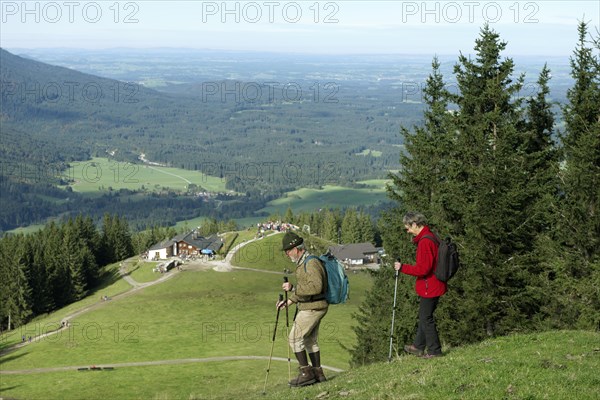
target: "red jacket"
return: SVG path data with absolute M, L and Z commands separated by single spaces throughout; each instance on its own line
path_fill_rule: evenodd
M 416 258 L 416 265 L 402 264 L 401 272 L 405 274 L 417 277 L 415 287 L 416 292 L 420 297 L 431 298 L 441 296 L 446 293 L 447 287 L 446 283 L 439 281 L 435 276 L 434 271 L 437 264 L 437 258 L 438 246 L 431 240 L 427 238 L 423 239 L 425 235 L 434 236 L 428 226 L 424 226 L 421 232 L 413 239 L 413 243 L 417 245 Z

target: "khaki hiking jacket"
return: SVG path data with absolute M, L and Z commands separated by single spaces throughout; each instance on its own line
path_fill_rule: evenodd
M 297 303 L 299 310 L 318 310 L 327 308 L 328 304 L 325 298 L 325 294 L 327 287 L 327 277 L 323 264 L 316 258 L 312 258 L 305 263 L 306 258 L 311 254 L 305 251 L 301 258 L 298 260 L 295 272 L 296 278 L 296 282 L 295 291 L 291 294 L 290 299 L 293 303 Z

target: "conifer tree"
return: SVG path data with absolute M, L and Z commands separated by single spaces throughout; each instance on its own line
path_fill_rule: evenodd
M 104 257 L 103 260 L 102 265 L 106 265 L 129 257 L 133 255 L 133 247 L 131 234 L 126 220 L 121 218 L 117 215 L 113 216 L 105 214 L 102 227 L 101 242 L 102 253 Z
M 132 256 L 133 254 L 133 247 L 131 239 L 131 232 L 128 223 L 126 219 L 115 216 L 115 227 L 116 229 L 114 243 L 114 252 L 116 259 L 115 261 L 120 261 Z
M 52 303 L 49 309 L 53 309 L 66 305 L 64 297 L 65 289 L 68 278 L 62 262 L 62 229 L 53 222 L 50 222 L 44 229 L 45 236 L 44 247 L 44 262 L 47 271 L 49 288 L 51 295 Z
M 574 86 L 567 91 L 567 104 L 562 107 L 566 130 L 561 133 L 563 158 L 559 175 L 561 194 L 559 201 L 555 231 L 555 240 L 547 244 L 548 266 L 548 280 L 546 290 L 554 294 L 548 300 L 544 310 L 549 326 L 553 328 L 569 328 L 600 329 L 600 293 L 597 286 L 600 281 L 600 86 L 600 35 L 591 40 L 588 34 L 588 24 L 582 21 L 578 26 L 578 42 L 570 61 Z
M 358 313 L 353 316 L 358 323 L 354 329 L 357 335 L 357 344 L 351 352 L 353 365 L 385 360 L 388 353 L 394 289 L 394 271 L 392 267 L 394 260 L 399 257 L 405 262 L 414 263 L 414 249 L 402 223 L 402 217 L 407 210 L 417 210 L 432 215 L 435 203 L 438 209 L 446 208 L 447 196 L 444 192 L 448 179 L 448 174 L 445 150 L 451 131 L 450 118 L 451 114 L 447 111 L 449 94 L 446 90 L 438 59 L 434 57 L 432 64 L 432 71 L 427 80 L 424 95 L 426 106 L 424 127 L 414 127 L 414 133 L 403 127 L 405 152 L 400 154 L 401 170 L 398 175 L 390 174 L 392 184 L 388 186 L 388 196 L 397 202 L 397 206 L 383 213 L 379 221 L 379 227 L 386 252 L 382 267 L 374 276 L 373 288 L 368 294 Z M 414 280 L 400 276 L 397 294 L 397 308 L 400 312 L 396 313 L 394 340 L 396 352 L 404 343 L 408 343 L 415 331 L 417 299 L 414 293 Z
M 31 294 L 29 298 L 33 316 L 50 312 L 53 302 L 51 296 L 51 292 L 48 280 L 48 272 L 44 261 L 45 233 L 44 229 L 30 235 L 29 240 L 25 241 L 29 258 L 29 262 L 27 270 L 27 275 L 29 286 L 31 289 Z
M 341 225 L 341 243 L 347 244 L 360 242 L 361 237 L 358 216 L 356 210 L 353 208 L 348 208 L 345 212 Z
M 596 40 L 596 55 L 588 37 L 588 24 L 582 21 L 578 26 L 579 40 L 571 60 L 571 74 L 575 81 L 574 85 L 567 93 L 568 104 L 562 109 L 567 130 L 561 135 L 563 144 L 564 158 L 564 167 L 561 172 L 562 187 L 564 194 L 562 201 L 560 227 L 564 234 L 563 239 L 568 246 L 576 249 L 577 256 L 581 261 L 588 263 L 596 259 L 600 253 L 600 130 L 600 75 L 598 50 L 598 44 Z
M 440 70 L 441 65 L 436 55 L 432 62 L 432 71 L 427 80 L 424 90 L 424 98 L 426 106 L 424 113 L 424 127 L 414 127 L 414 133 L 402 126 L 401 131 L 404 141 L 405 152 L 400 154 L 401 171 L 397 174 L 389 174 L 393 184 L 388 187 L 388 194 L 390 198 L 397 201 L 405 210 L 412 209 L 418 209 L 426 215 L 432 216 L 434 211 L 443 215 L 442 210 L 446 203 L 445 185 L 449 178 L 449 162 L 451 158 L 448 152 L 452 150 L 451 141 L 451 114 L 448 109 L 450 93 L 447 91 L 443 76 Z
M 65 278 L 63 282 L 64 285 L 62 289 L 64 298 L 62 300 L 62 304 L 67 304 L 82 298 L 85 293 L 86 288 L 84 274 L 84 259 L 83 250 L 89 251 L 89 249 L 85 248 L 74 224 L 74 220 L 69 220 L 62 228 L 62 240 L 61 255 L 62 253 L 61 267 L 65 269 Z
M 513 78 L 514 64 L 510 58 L 500 59 L 506 45 L 490 27 L 485 25 L 475 46 L 476 56 L 474 60 L 461 55 L 454 70 L 460 93 L 454 98 L 458 108 L 455 119 L 457 131 L 456 144 L 461 150 L 456 157 L 460 166 L 459 179 L 452 181 L 452 190 L 463 198 L 463 205 L 460 209 L 453 233 L 464 247 L 463 262 L 466 266 L 453 292 L 462 297 L 473 301 L 462 301 L 460 309 L 444 310 L 450 314 L 457 313 L 463 316 L 464 324 L 441 324 L 451 336 L 477 340 L 489 335 L 501 334 L 517 329 L 528 329 L 531 325 L 531 317 L 539 307 L 531 282 L 534 277 L 527 266 L 532 264 L 532 252 L 542 221 L 535 212 L 540 196 L 548 187 L 540 187 L 538 167 L 532 162 L 540 151 L 531 145 L 531 132 L 523 114 L 522 100 L 518 96 L 524 77 Z
M 74 236 L 78 238 L 80 249 L 78 256 L 80 256 L 82 260 L 80 271 L 84 290 L 86 290 L 97 283 L 100 273 L 98 259 L 101 258 L 99 254 L 101 245 L 100 236 L 91 218 L 78 215 L 73 222 L 69 221 L 66 226 L 73 230 Z
M 23 235 L 17 235 L 6 240 L 3 240 L 0 246 L 0 323 L 5 326 L 11 329 L 21 325 L 26 322 L 31 312 L 30 305 L 27 300 L 30 295 L 30 290 L 25 272 L 26 267 L 23 257 Z
M 530 172 L 531 201 L 529 203 L 532 207 L 529 212 L 532 217 L 536 219 L 536 231 L 541 232 L 546 232 L 553 221 L 552 210 L 555 200 L 558 183 L 558 168 L 559 164 L 558 153 L 553 137 L 555 133 L 554 126 L 555 118 L 552 109 L 553 104 L 549 101 L 550 89 L 548 85 L 551 75 L 549 70 L 545 64 L 537 81 L 537 93 L 527 101 L 525 135 L 526 170 Z
M 294 215 L 292 210 L 291 207 L 288 207 L 283 218 L 283 222 L 289 223 L 293 223 L 294 221 Z
M 340 224 L 339 219 L 339 210 L 324 210 L 323 222 L 322 223 L 321 238 L 332 241 L 338 244 L 338 232 Z
M 375 229 L 372 221 L 370 216 L 364 212 L 360 212 L 358 216 L 359 225 L 360 237 L 359 241 L 363 243 L 369 242 L 371 243 L 375 243 Z
M 514 62 L 509 58 L 501 58 L 507 44 L 486 24 L 475 42 L 475 58 L 461 54 L 454 68 L 458 89 L 457 94 L 449 94 L 445 89 L 436 58 L 425 91 L 426 110 L 424 127 L 415 128 L 413 132 L 403 129 L 405 140 L 405 153 L 401 155 L 401 169 L 388 190 L 390 197 L 399 203 L 396 208 L 384 214 L 380 222 L 383 241 L 389 259 L 380 276 L 376 278 L 376 287 L 392 296 L 393 285 L 385 275 L 392 276 L 391 264 L 398 255 L 405 262 L 414 263 L 414 247 L 401 222 L 402 215 L 409 210 L 421 211 L 441 234 L 452 236 L 461 251 L 462 270 L 450 284 L 436 314 L 442 341 L 446 343 L 462 343 L 480 340 L 488 336 L 532 328 L 534 318 L 542 304 L 535 266 L 538 262 L 534 249 L 540 229 L 548 225 L 547 213 L 541 213 L 542 205 L 554 192 L 552 174 L 547 171 L 540 172 L 541 166 L 551 166 L 553 161 L 551 136 L 553 122 L 547 99 L 548 72 L 545 68 L 540 76 L 541 93 L 524 107 L 524 100 L 518 96 L 524 80 L 524 75 L 514 77 Z M 397 319 L 397 328 L 394 333 L 400 344 L 414 335 L 416 308 L 413 279 L 403 276 L 400 281 L 398 304 L 403 311 Z M 379 315 L 378 302 L 368 296 L 357 318 L 361 324 L 356 328 L 360 335 L 365 323 L 376 323 L 369 315 Z M 360 354 L 366 349 L 381 349 L 385 336 L 371 332 L 370 336 L 360 337 L 353 354 Z M 374 358 L 385 359 L 383 354 L 372 354 Z

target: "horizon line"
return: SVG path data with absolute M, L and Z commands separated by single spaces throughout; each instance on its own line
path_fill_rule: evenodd
M 278 55 L 301 56 L 328 56 L 332 57 L 341 56 L 407 56 L 454 57 L 460 54 L 474 54 L 474 50 L 471 52 L 445 53 L 420 53 L 408 52 L 404 53 L 398 52 L 392 52 L 388 53 L 376 52 L 371 53 L 367 52 L 346 52 L 334 53 L 328 52 L 284 51 L 262 50 L 221 49 L 182 47 L 112 47 L 94 48 L 72 47 L 59 46 L 47 47 L 8 47 L 0 46 L 0 48 L 9 51 L 48 50 L 63 50 L 97 52 L 108 51 L 182 51 L 205 52 L 236 53 L 248 53 Z M 552 57 L 556 58 L 573 56 L 572 52 L 568 54 L 543 54 L 529 53 L 525 54 L 519 53 L 507 53 L 506 57 Z

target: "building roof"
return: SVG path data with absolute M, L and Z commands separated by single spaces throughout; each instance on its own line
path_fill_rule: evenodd
M 359 243 L 349 244 L 334 246 L 329 247 L 328 251 L 336 257 L 341 260 L 349 259 L 353 260 L 366 258 L 365 256 L 378 253 L 378 250 L 374 247 L 372 243 L 367 242 L 363 243 Z
M 204 249 L 208 249 L 212 250 L 216 252 L 221 248 L 223 244 L 222 240 L 218 236 L 214 235 L 207 237 L 206 238 L 198 235 L 194 230 L 186 234 L 182 234 L 175 236 L 172 240 L 175 242 L 184 242 L 197 248 L 201 250 Z
M 191 231 L 191 232 L 180 234 L 171 239 L 166 240 L 156 244 L 149 248 L 149 251 L 154 250 L 159 250 L 167 248 L 179 242 L 184 242 L 189 245 L 191 245 L 201 250 L 205 249 L 209 249 L 217 252 L 223 245 L 222 239 L 215 235 L 210 236 L 206 238 L 198 235 L 195 231 Z
M 149 251 L 155 250 L 159 250 L 167 248 L 171 246 L 175 243 L 174 240 L 170 239 L 168 239 L 156 244 L 149 248 Z

